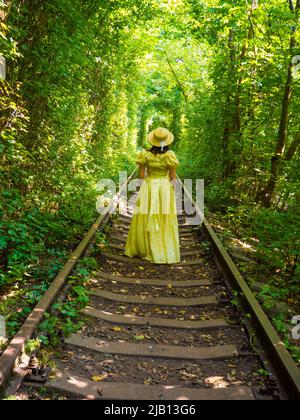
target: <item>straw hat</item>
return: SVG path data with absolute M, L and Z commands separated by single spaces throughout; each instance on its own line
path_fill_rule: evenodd
M 174 136 L 171 132 L 164 128 L 161 128 L 161 127 L 156 129 L 148 134 L 148 140 L 152 145 L 163 148 L 164 147 L 170 145 L 174 140 Z

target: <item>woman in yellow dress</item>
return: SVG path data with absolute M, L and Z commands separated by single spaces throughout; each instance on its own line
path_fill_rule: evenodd
M 174 135 L 164 128 L 159 128 L 148 134 L 148 141 L 154 146 L 149 150 L 143 150 L 137 157 L 136 162 L 139 166 L 139 177 L 143 181 L 138 197 L 126 244 L 125 255 L 132 257 L 137 256 L 148 261 L 158 264 L 171 264 L 180 262 L 180 254 L 178 224 L 175 193 L 174 187 L 176 180 L 176 169 L 179 163 L 174 152 L 169 150 L 169 146 L 174 140 Z

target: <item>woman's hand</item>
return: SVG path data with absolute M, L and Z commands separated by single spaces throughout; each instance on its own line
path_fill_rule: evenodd
M 169 172 L 170 181 L 174 188 L 174 190 L 177 184 L 177 179 L 176 168 L 171 168 L 170 167 Z
M 145 181 L 146 182 L 144 178 L 139 178 L 138 180 L 138 184 L 140 188 L 144 185 Z
M 174 188 L 175 189 L 177 185 L 178 181 L 178 180 L 179 179 L 175 178 L 169 181 L 171 182 L 171 183 Z

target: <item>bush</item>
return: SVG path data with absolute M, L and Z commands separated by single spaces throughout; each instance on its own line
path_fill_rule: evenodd
M 280 212 L 269 209 L 263 209 L 256 212 L 253 216 L 253 229 L 256 236 L 259 240 L 257 248 L 260 259 L 275 273 L 286 276 L 289 280 L 294 282 L 299 281 L 299 261 L 300 253 L 299 249 L 300 235 L 300 219 L 299 214 L 292 212 Z

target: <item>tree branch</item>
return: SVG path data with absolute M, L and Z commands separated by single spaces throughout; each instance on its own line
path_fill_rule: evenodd
M 186 102 L 188 102 L 188 97 L 184 89 L 182 84 L 179 79 L 173 67 L 166 51 L 164 51 L 168 65 L 175 79 L 175 80 L 179 87 L 184 97 Z
M 290 10 L 291 10 L 293 13 L 295 9 L 294 6 L 293 0 L 288 0 Z
M 298 148 L 300 144 L 300 129 L 296 134 L 296 135 L 293 141 L 287 150 L 285 158 L 286 162 L 287 161 L 293 160 L 292 159 L 296 153 Z

